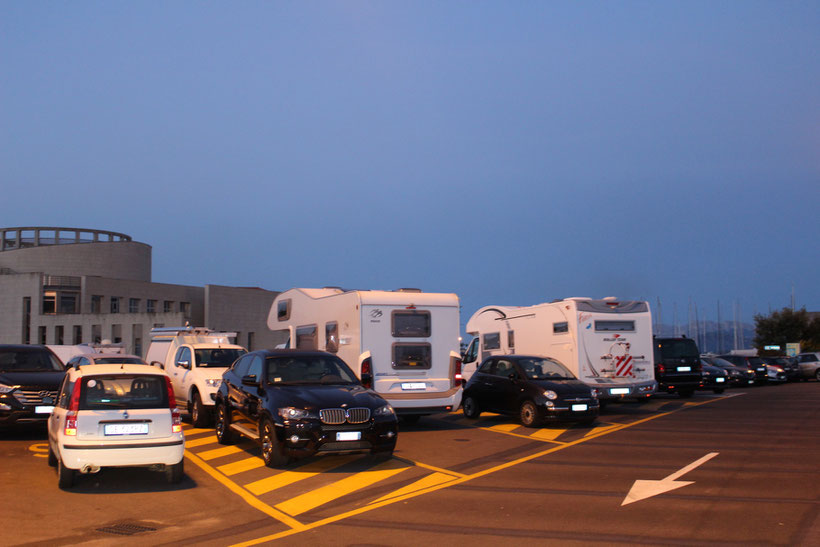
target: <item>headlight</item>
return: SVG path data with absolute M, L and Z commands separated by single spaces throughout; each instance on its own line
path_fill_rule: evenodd
M 555 400 L 557 397 L 557 393 L 551 390 L 544 390 L 544 395 L 547 399 L 551 400 Z
M 374 417 L 390 417 L 395 416 L 395 412 L 391 405 L 387 404 L 376 409 L 373 413 Z
M 205 384 L 210 387 L 218 388 L 221 384 L 221 379 L 205 379 Z
M 19 387 L 20 386 L 11 386 L 4 384 L 0 383 L 0 394 L 6 394 L 10 393 Z
M 299 419 L 308 417 L 309 413 L 306 409 L 302 409 L 293 407 L 286 407 L 284 408 L 279 408 L 278 412 L 281 417 L 285 419 Z

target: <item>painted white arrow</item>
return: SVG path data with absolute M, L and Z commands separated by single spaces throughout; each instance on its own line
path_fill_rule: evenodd
M 714 452 L 708 454 L 670 475 L 660 480 L 636 480 L 626 497 L 623 501 L 621 505 L 622 506 L 654 496 L 694 483 L 694 481 L 677 481 L 676 479 L 706 462 L 720 453 Z

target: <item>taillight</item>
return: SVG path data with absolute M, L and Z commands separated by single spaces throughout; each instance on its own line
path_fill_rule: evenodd
M 64 427 L 64 434 L 67 436 L 77 436 L 77 427 L 79 404 L 80 397 L 83 384 L 82 379 L 78 379 L 75 383 L 69 404 Z
M 659 373 L 662 374 L 665 372 L 665 366 L 662 364 L 658 364 L 657 367 Z
M 452 368 L 454 372 L 453 382 L 456 387 L 464 383 L 462 372 L 462 363 L 461 359 L 452 357 L 454 358 L 450 358 L 454 361 Z
M 182 424 L 180 410 L 176 407 L 176 403 L 172 385 L 169 377 L 165 377 L 169 407 L 171 411 L 172 419 L 172 433 L 178 433 L 182 431 Z
M 360 376 L 362 380 L 362 385 L 368 389 L 372 389 L 373 382 L 372 379 L 372 361 L 370 356 L 362 361 L 361 365 L 361 369 Z

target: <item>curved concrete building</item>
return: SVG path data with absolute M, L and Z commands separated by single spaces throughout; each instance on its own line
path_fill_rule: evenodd
M 110 231 L 61 227 L 12 227 L 0 229 L 0 270 L 9 273 L 24 273 L 41 272 L 57 276 L 95 276 L 117 279 L 140 281 L 151 281 L 151 246 L 135 241 L 128 235 Z

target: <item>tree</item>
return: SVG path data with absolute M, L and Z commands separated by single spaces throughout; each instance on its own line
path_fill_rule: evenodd
M 808 313 L 804 308 L 795 311 L 789 308 L 783 308 L 782 310 L 772 312 L 768 317 L 761 314 L 755 315 L 755 337 L 753 343 L 760 353 L 764 354 L 764 345 L 780 345 L 784 350 L 787 343 L 799 342 L 803 350 L 820 348 L 820 319 L 810 320 Z

